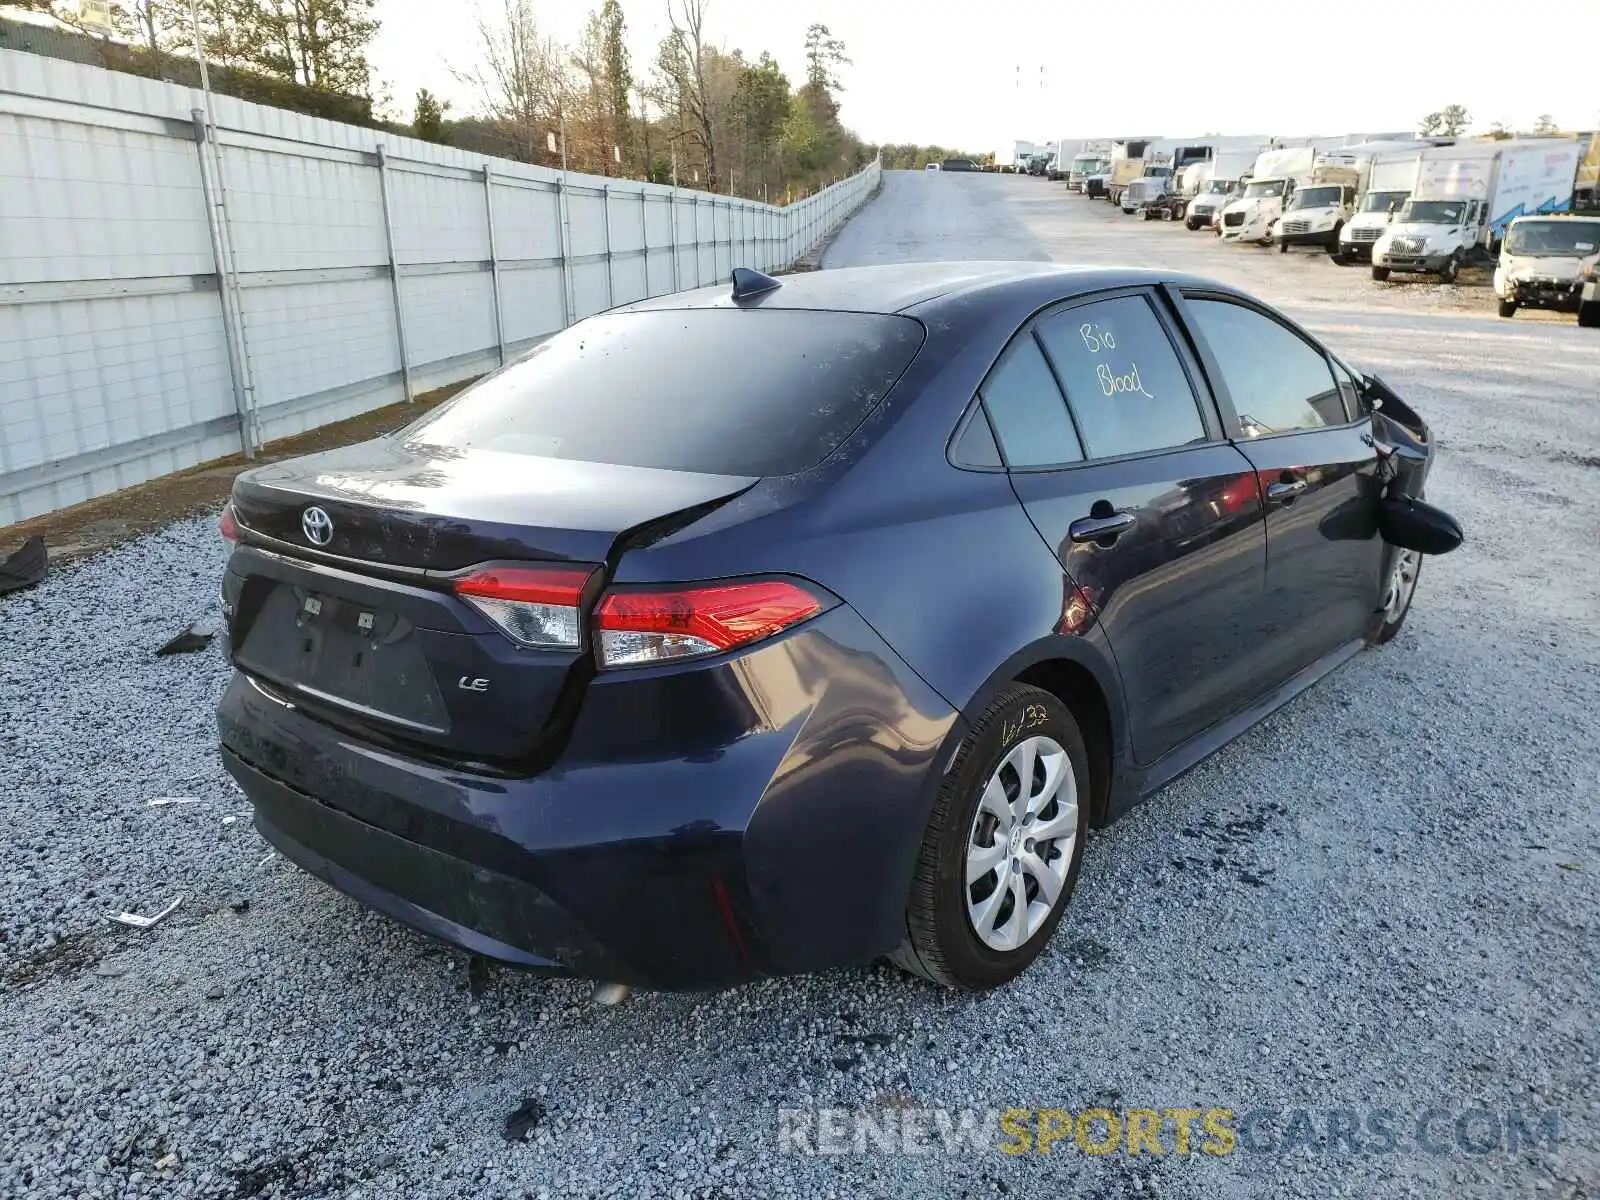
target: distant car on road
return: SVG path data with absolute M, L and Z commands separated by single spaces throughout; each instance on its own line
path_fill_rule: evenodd
M 257 828 L 284 856 L 362 902 L 447 943 L 523 966 L 645 986 L 692 989 L 890 958 L 953 988 L 992 988 L 1026 969 L 1062 919 L 1090 832 L 1223 746 L 1363 648 L 1396 636 L 1412 604 L 1422 552 L 1452 549 L 1460 531 L 1419 500 L 1434 452 L 1427 425 L 1380 380 L 1354 371 L 1278 311 L 1223 284 L 1161 271 L 954 261 L 762 277 L 631 303 L 577 323 L 394 434 L 241 473 L 221 521 L 232 547 L 221 585 L 233 677 L 217 710 L 223 760 L 254 806 Z
M 969 158 L 946 158 L 940 165 L 942 170 L 946 171 L 967 172 L 982 170 L 975 161 Z
M 925 170 L 928 172 L 936 172 L 941 170 L 941 165 L 936 162 L 930 162 L 926 164 Z

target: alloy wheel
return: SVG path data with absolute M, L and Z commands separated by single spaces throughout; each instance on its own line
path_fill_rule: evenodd
M 1065 749 L 1048 735 L 1026 738 L 1006 754 L 985 785 L 969 832 L 965 869 L 969 921 L 980 940 L 993 951 L 1012 951 L 1022 946 L 1045 924 L 1061 898 L 1074 855 L 1078 826 L 1078 797 L 1073 767 Z
M 1384 605 L 1386 625 L 1394 623 L 1406 612 L 1417 584 L 1421 554 L 1412 550 L 1397 550 L 1390 574 Z

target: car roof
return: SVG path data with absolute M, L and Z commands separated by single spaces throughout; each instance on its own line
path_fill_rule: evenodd
M 1142 268 L 1044 263 L 1027 261 L 950 261 L 843 268 L 799 273 L 779 277 L 782 286 L 737 303 L 727 282 L 631 303 L 612 312 L 736 307 L 825 310 L 900 314 L 915 308 L 918 316 L 935 316 L 942 305 L 968 302 L 978 293 L 990 293 L 996 300 L 1011 292 L 1035 295 L 1046 289 L 1060 299 L 1121 287 L 1170 283 L 1226 291 L 1235 290 L 1203 278 Z

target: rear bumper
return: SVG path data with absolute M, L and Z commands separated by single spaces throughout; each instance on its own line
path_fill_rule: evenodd
M 664 989 L 714 988 L 766 975 L 869 962 L 898 944 L 912 869 L 951 734 L 964 733 L 959 718 L 847 607 L 839 607 L 792 633 L 738 657 L 696 667 L 605 674 L 591 684 L 561 759 L 535 776 L 488 775 L 427 761 L 335 730 L 236 673 L 217 711 L 225 765 L 253 803 L 261 833 L 289 859 L 358 900 L 447 943 L 523 966 Z

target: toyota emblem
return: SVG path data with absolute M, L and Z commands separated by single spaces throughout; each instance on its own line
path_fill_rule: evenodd
M 312 506 L 305 509 L 302 515 L 302 529 L 308 541 L 318 547 L 326 546 L 331 542 L 333 534 L 333 522 L 325 510 L 317 506 Z

